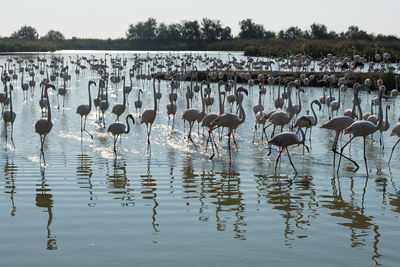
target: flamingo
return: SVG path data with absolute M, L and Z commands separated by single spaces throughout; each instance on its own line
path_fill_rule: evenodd
M 129 72 L 130 81 L 130 85 L 129 86 L 125 86 L 125 78 L 123 75 L 122 79 L 123 77 L 123 93 L 127 95 L 128 99 L 129 99 L 129 96 L 130 92 L 131 92 L 133 87 L 132 82 L 132 78 L 133 80 L 134 73 L 132 69 L 130 69 Z M 129 104 L 129 100 L 128 100 L 127 101 L 128 106 Z
M 295 83 L 291 82 L 288 85 L 287 89 L 288 93 L 288 108 L 287 108 L 289 112 L 281 111 L 276 111 L 271 114 L 268 118 L 267 121 L 271 122 L 271 123 L 263 128 L 263 132 L 265 132 L 265 129 L 272 125 L 273 125 L 273 130 L 271 135 L 271 139 L 273 137 L 275 132 L 276 126 L 281 126 L 281 133 L 283 130 L 284 125 L 289 123 L 293 117 L 295 112 L 294 113 L 294 109 L 292 105 L 291 96 L 291 89 L 294 84 Z
M 93 135 L 92 135 L 85 129 L 87 117 L 91 110 L 92 105 L 91 102 L 91 96 L 90 87 L 93 83 L 96 87 L 96 83 L 94 81 L 90 81 L 89 80 L 88 85 L 89 105 L 83 104 L 78 106 L 76 112 L 78 114 L 81 116 L 81 137 L 83 132 L 84 131 L 89 134 L 89 135 L 93 140 Z M 83 115 L 85 118 L 84 123 L 82 128 Z M 48 96 L 46 96 L 47 98 L 48 100 Z
M 301 128 L 300 126 L 299 129 L 302 135 L 302 140 L 299 140 L 297 134 L 290 132 L 284 132 L 277 135 L 268 140 L 268 144 L 271 145 L 275 145 L 280 147 L 280 150 L 277 159 L 276 158 L 275 173 L 276 173 L 278 163 L 282 154 L 283 150 L 286 150 L 290 163 L 294 170 L 297 175 L 297 171 L 292 161 L 288 150 L 288 146 L 297 145 L 295 144 L 299 145 L 301 144 L 307 148 L 307 151 L 309 151 L 308 147 L 305 144 L 305 134 Z M 310 124 L 313 122 L 309 121 L 307 122 Z M 305 120 L 309 120 L 309 118 L 305 118 Z
M 35 132 L 39 134 L 40 136 L 41 146 L 41 148 L 40 161 L 43 156 L 44 163 L 45 165 L 45 157 L 43 148 L 46 136 L 48 135 L 52 128 L 53 124 L 51 120 L 51 108 L 49 99 L 47 91 L 49 87 L 55 90 L 55 89 L 54 85 L 50 84 L 41 84 L 41 86 L 43 85 L 45 89 L 45 95 L 47 102 L 47 110 L 48 110 L 47 114 L 47 118 L 42 118 L 38 120 L 35 124 Z
M 189 100 L 187 97 L 187 109 L 185 109 L 182 115 L 182 119 L 189 122 L 189 127 L 188 140 L 189 140 L 193 143 L 195 147 L 197 147 L 193 140 L 192 139 L 191 134 L 194 123 L 200 118 L 202 119 L 204 117 L 205 111 L 205 106 L 203 94 L 203 85 L 207 83 L 204 79 L 201 83 L 200 90 L 202 106 L 202 111 L 196 108 L 189 108 Z
M 115 121 L 119 121 L 119 117 L 125 112 L 126 108 L 126 95 L 127 94 L 123 93 L 123 103 L 121 104 L 115 104 L 112 109 L 112 113 L 116 115 L 117 117 Z M 123 81 L 125 81 L 125 77 L 122 77 Z
M 390 163 L 395 147 L 398 145 L 400 141 L 400 122 L 397 123 L 396 123 L 394 127 L 392 129 L 390 133 L 390 136 L 395 136 L 395 134 L 398 138 L 399 137 L 398 141 L 395 144 L 392 148 L 392 149 L 389 159 L 388 164 L 390 168 Z
M 142 101 L 140 99 L 140 94 L 143 93 L 142 89 L 139 89 L 138 92 L 138 97 L 137 101 L 134 102 L 135 108 L 137 113 L 138 108 L 139 110 L 139 114 L 140 116 L 142 105 Z
M 374 133 L 379 130 L 382 126 L 383 122 L 382 99 L 383 86 L 382 85 L 379 89 L 379 94 L 378 98 L 379 106 L 378 121 L 379 121 L 377 125 L 373 124 L 372 122 L 363 120 L 357 121 L 353 123 L 348 127 L 344 130 L 344 134 L 351 134 L 353 135 L 349 141 L 341 148 L 341 153 L 342 155 L 344 149 L 355 137 L 362 136 L 364 140 L 364 147 L 363 145 L 364 151 L 364 160 L 366 168 L 367 175 L 368 177 L 367 158 L 366 160 L 365 149 L 366 137 L 369 135 Z M 341 160 L 341 156 L 339 159 L 338 170 L 339 170 Z
M 211 122 L 215 120 L 218 116 L 223 114 L 224 106 L 221 100 L 221 94 L 225 94 L 225 92 L 221 92 L 220 88 L 224 83 L 221 79 L 218 83 L 218 89 L 219 99 L 218 97 L 219 103 L 219 114 L 215 113 L 210 113 L 205 116 L 202 120 L 202 125 L 200 126 L 209 128 L 207 141 L 206 146 L 206 150 L 208 147 L 208 142 L 210 142 L 212 147 L 213 154 L 209 157 L 211 161 L 215 155 L 214 147 L 214 145 L 218 153 L 218 149 L 215 143 L 212 132 L 213 128 L 213 125 L 211 125 Z
M 147 142 L 149 146 L 150 144 L 150 137 L 152 126 L 156 118 L 157 112 L 157 99 L 156 95 L 155 82 L 156 78 L 154 76 L 153 80 L 153 84 L 154 104 L 154 109 L 149 109 L 144 111 L 142 115 L 141 122 L 146 124 L 147 134 Z
M 106 80 L 106 84 L 105 88 L 106 88 L 105 100 L 102 100 L 99 104 L 100 111 L 102 112 L 102 117 L 104 128 L 105 126 L 105 113 L 108 109 L 109 108 L 108 93 L 108 80 Z
M 212 127 L 213 126 L 215 125 L 219 127 L 225 127 L 229 129 L 228 136 L 228 144 L 229 158 L 231 163 L 231 147 L 230 143 L 231 137 L 231 135 L 233 139 L 236 146 L 237 148 L 237 146 L 233 132 L 239 125 L 243 124 L 246 118 L 245 112 L 243 106 L 242 107 L 242 102 L 239 98 L 239 92 L 243 92 L 247 95 L 248 95 L 248 91 L 244 88 L 243 87 L 239 87 L 235 92 L 236 98 L 239 105 L 239 116 L 235 114 L 231 113 L 225 113 L 220 115 L 210 123 Z
M 7 124 L 10 123 L 11 123 L 11 139 L 14 149 L 15 147 L 15 146 L 13 138 L 13 125 L 16 117 L 16 113 L 13 111 L 12 98 L 12 93 L 13 87 L 10 83 L 9 88 L 9 95 L 10 93 L 9 102 L 10 110 L 4 111 L 2 115 L 5 127 L 5 131 L 6 139 L 7 141 Z M 5 86 L 6 88 L 6 83 Z M 7 91 L 7 88 L 6 89 Z
M 63 87 L 59 88 L 58 91 L 57 97 L 58 105 L 58 109 L 60 108 L 59 99 L 59 95 L 63 96 L 63 106 L 62 106 L 64 109 L 64 104 L 65 96 L 67 92 L 66 85 L 66 79 L 64 79 Z
M 127 134 L 129 133 L 130 129 L 129 123 L 128 119 L 130 118 L 132 121 L 133 126 L 135 122 L 132 114 L 128 114 L 126 117 L 126 125 L 120 122 L 115 122 L 109 125 L 107 132 L 113 133 L 112 134 L 114 139 L 113 142 L 114 152 L 116 155 L 116 143 L 119 136 L 124 133 Z
M 313 100 L 310 105 L 311 105 L 311 109 L 313 114 L 313 116 L 309 115 L 305 115 L 299 118 L 296 122 L 294 126 L 294 127 L 298 127 L 302 128 L 304 127 L 306 128 L 305 135 L 306 136 L 308 128 L 309 130 L 310 128 L 310 135 L 309 139 L 311 143 L 311 135 L 312 127 L 316 125 L 317 125 L 317 117 L 315 112 L 313 108 L 313 104 L 314 104 L 318 105 L 320 111 L 322 107 L 318 100 Z

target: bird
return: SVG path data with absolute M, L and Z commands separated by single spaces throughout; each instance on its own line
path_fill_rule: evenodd
M 87 117 L 91 110 L 92 105 L 91 102 L 91 96 L 90 87 L 93 83 L 96 87 L 96 83 L 93 81 L 89 81 L 88 84 L 88 85 L 89 105 L 83 104 L 78 106 L 76 112 L 78 114 L 81 116 L 81 138 L 82 136 L 83 131 L 84 131 L 89 134 L 89 135 L 93 140 L 93 135 L 90 134 L 86 129 L 86 123 Z M 82 128 L 83 117 L 85 117 L 84 123 Z M 48 100 L 48 96 L 46 96 L 47 98 Z
M 154 105 L 154 109 L 149 109 L 144 111 L 141 118 L 141 123 L 145 123 L 146 124 L 147 134 L 147 142 L 149 146 L 150 144 L 150 137 L 152 126 L 156 118 L 157 112 L 157 101 L 155 85 L 156 77 L 153 77 L 153 85 Z
M 366 157 L 365 150 L 366 137 L 369 135 L 374 133 L 379 130 L 382 126 L 383 122 L 382 99 L 383 86 L 382 85 L 379 89 L 378 104 L 379 102 L 378 123 L 377 125 L 376 125 L 369 121 L 362 120 L 354 122 L 350 126 L 345 129 L 344 130 L 344 134 L 352 134 L 352 136 L 350 140 L 341 148 L 341 154 L 343 154 L 343 151 L 346 146 L 356 137 L 362 136 L 364 140 L 364 147 L 363 145 L 364 151 L 364 160 L 366 168 L 367 175 L 368 177 L 368 172 L 367 161 Z M 339 159 L 338 170 L 339 170 L 341 160 L 341 156 Z
M 218 97 L 219 103 L 219 114 L 215 113 L 212 113 L 206 114 L 202 120 L 202 127 L 206 127 L 209 129 L 208 132 L 208 136 L 206 144 L 206 149 L 207 151 L 209 141 L 211 145 L 213 153 L 210 157 L 209 159 L 212 160 L 215 155 L 215 153 L 214 146 L 219 154 L 218 149 L 212 134 L 213 126 L 211 123 L 213 121 L 220 115 L 223 114 L 224 107 L 224 103 L 222 103 L 221 98 L 222 93 L 225 97 L 225 92 L 221 92 L 220 87 L 222 86 L 221 85 L 225 84 L 221 79 L 218 83 L 218 89 L 219 99 Z
M 271 139 L 273 137 L 275 132 L 276 126 L 281 126 L 281 132 L 282 132 L 284 125 L 289 123 L 293 117 L 295 112 L 293 106 L 292 107 L 291 94 L 291 89 L 294 85 L 293 81 L 292 83 L 289 83 L 287 88 L 288 94 L 288 112 L 284 111 L 278 110 L 274 112 L 269 116 L 267 120 L 270 124 L 264 127 L 263 130 L 265 133 L 265 129 L 272 125 L 273 125 L 273 130 L 271 135 Z
M 305 135 L 306 136 L 308 128 L 309 130 L 310 128 L 310 135 L 309 139 L 311 143 L 311 133 L 312 127 L 317 125 L 317 117 L 315 112 L 313 108 L 313 104 L 319 105 L 318 106 L 320 111 L 322 107 L 318 100 L 313 100 L 310 105 L 311 105 L 311 109 L 313 114 L 313 116 L 309 115 L 304 115 L 297 120 L 294 126 L 294 127 L 298 127 L 302 128 L 304 127 L 306 128 Z
M 392 128 L 390 132 L 390 136 L 395 136 L 395 134 L 398 138 L 399 137 L 398 141 L 395 144 L 392 148 L 392 149 L 389 159 L 388 164 L 390 167 L 390 162 L 395 148 L 399 143 L 400 141 L 400 122 L 399 122 L 395 124 L 393 128 Z
M 238 102 L 239 106 L 239 115 L 238 115 L 231 113 L 225 113 L 220 115 L 210 123 L 212 125 L 210 126 L 224 127 L 229 129 L 228 136 L 228 145 L 229 159 L 231 163 L 231 147 L 230 143 L 231 137 L 233 138 L 235 146 L 237 147 L 236 141 L 233 132 L 239 125 L 243 124 L 246 118 L 245 112 L 243 106 L 242 107 L 242 102 L 239 98 L 239 92 L 243 92 L 247 95 L 248 95 L 248 91 L 244 88 L 240 87 L 236 89 L 235 94 L 237 99 L 235 100 Z
M 302 136 L 302 140 L 299 140 L 298 135 L 292 132 L 285 132 L 278 134 L 267 141 L 269 145 L 274 145 L 280 147 L 280 150 L 277 159 L 276 158 L 275 173 L 276 173 L 278 163 L 281 157 L 283 150 L 286 150 L 289 160 L 290 163 L 294 170 L 296 174 L 298 173 L 292 161 L 288 150 L 288 146 L 297 145 L 295 144 L 299 145 L 301 144 L 307 148 L 307 151 L 309 151 L 308 147 L 305 144 L 305 134 L 301 128 L 299 125 L 299 131 L 301 132 Z M 311 124 L 311 120 L 307 123 Z M 305 120 L 310 120 L 307 118 L 305 118 Z
M 141 113 L 142 103 L 142 101 L 140 99 L 140 94 L 143 93 L 142 89 L 139 89 L 138 92 L 138 97 L 137 101 L 134 102 L 135 108 L 137 113 L 138 108 L 139 110 L 139 114 Z
M 126 117 L 126 126 L 124 123 L 118 122 L 114 122 L 108 126 L 107 132 L 109 132 L 113 135 L 114 139 L 113 142 L 114 152 L 116 155 L 116 143 L 119 136 L 124 133 L 127 134 L 129 133 L 130 129 L 129 123 L 128 119 L 130 118 L 132 120 L 132 124 L 136 123 L 135 122 L 135 121 L 132 114 L 128 114 Z
M 183 122 L 188 121 L 189 124 L 188 141 L 191 141 L 195 147 L 197 147 L 193 140 L 191 136 L 192 129 L 194 124 L 199 118 L 203 119 L 205 112 L 205 106 L 203 94 L 203 85 L 207 83 L 204 79 L 201 83 L 200 87 L 200 91 L 202 106 L 202 111 L 196 108 L 189 108 L 189 100 L 187 97 L 187 107 L 182 114 L 182 119 L 185 121 Z
M 121 104 L 115 104 L 112 109 L 112 113 L 116 115 L 117 117 L 115 121 L 119 121 L 119 117 L 125 112 L 126 108 L 126 95 L 127 94 L 123 93 L 123 103 Z M 125 78 L 123 77 L 122 78 L 125 82 Z
M 123 92 L 125 96 L 126 94 L 128 98 L 130 93 L 131 92 L 133 87 L 132 82 L 133 76 L 134 78 L 134 73 L 132 69 L 129 70 L 130 85 L 128 86 L 125 85 L 125 78 L 123 75 L 122 79 L 123 77 Z M 127 103 L 129 106 L 129 102 L 127 99 Z
M 390 124 L 388 120 L 388 109 L 390 108 L 389 103 L 386 103 L 385 112 L 385 119 L 383 121 L 382 125 L 379 129 L 380 133 L 380 146 L 383 151 L 384 149 L 384 143 L 383 132 L 385 132 L 389 129 L 390 125 Z
M 59 95 L 63 96 L 63 106 L 62 106 L 64 109 L 64 104 L 65 96 L 67 92 L 66 85 L 66 79 L 64 79 L 63 86 L 64 87 L 60 87 L 58 90 L 57 98 L 58 104 L 58 109 L 60 108 L 59 99 Z
M 100 110 L 102 113 L 102 117 L 104 128 L 105 126 L 105 113 L 108 109 L 109 108 L 108 93 L 108 80 L 106 80 L 106 82 L 105 89 L 106 87 L 105 99 L 100 101 L 99 106 Z
M 10 110 L 8 110 L 4 111 L 2 115 L 5 127 L 5 136 L 7 141 L 7 124 L 10 123 L 11 123 L 11 141 L 13 145 L 14 149 L 15 147 L 15 146 L 13 138 L 13 125 L 16 117 L 16 113 L 13 111 L 12 94 L 13 87 L 10 83 L 9 88 L 9 96 L 10 94 L 9 101 L 9 106 Z M 5 83 L 5 87 L 7 91 L 7 86 Z
M 40 161 L 42 158 L 43 156 L 44 165 L 46 165 L 45 161 L 45 157 L 43 148 L 46 136 L 48 135 L 51 130 L 53 126 L 53 124 L 51 120 L 51 108 L 49 99 L 47 91 L 49 87 L 55 90 L 55 89 L 54 85 L 50 84 L 46 83 L 48 84 L 41 84 L 41 86 L 44 86 L 45 94 L 47 102 L 47 110 L 48 110 L 47 114 L 47 118 L 42 118 L 38 120 L 35 124 L 35 132 L 39 134 L 40 136 L 41 148 Z

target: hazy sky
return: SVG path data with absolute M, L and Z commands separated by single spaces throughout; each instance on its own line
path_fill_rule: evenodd
M 378 33 L 400 35 L 400 29 L 398 21 L 398 13 L 400 9 L 400 0 L 333 0 L 329 1 L 321 0 L 201 0 L 194 1 L 186 0 L 114 0 L 110 1 L 96 0 L 12 0 L 14 1 L 0 0 L 3 12 L 1 13 L 2 23 L 0 30 L 0 36 L 7 36 L 24 25 L 30 25 L 37 29 L 40 35 L 45 35 L 49 29 L 59 30 L 68 38 L 74 37 L 103 38 L 113 38 L 124 37 L 129 25 L 145 20 L 149 17 L 154 17 L 159 22 L 171 23 L 186 20 L 200 20 L 205 17 L 212 19 L 219 19 L 224 26 L 230 26 L 235 36 L 239 31 L 239 21 L 250 17 L 256 23 L 264 25 L 265 29 L 277 32 L 290 26 L 297 26 L 303 29 L 308 29 L 311 24 L 315 22 L 325 24 L 329 30 L 333 30 L 337 32 L 345 31 L 350 25 L 356 25 L 370 33 Z

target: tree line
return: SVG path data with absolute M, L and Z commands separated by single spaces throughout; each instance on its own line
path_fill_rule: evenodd
M 277 32 L 266 30 L 264 25 L 255 23 L 251 18 L 239 21 L 240 30 L 236 37 L 232 35 L 231 27 L 222 25 L 221 20 L 204 18 L 199 21 L 195 20 L 185 20 L 178 23 L 158 23 L 156 19 L 150 17 L 145 21 L 140 21 L 135 24 L 130 24 L 125 34 L 125 38 L 113 39 L 84 39 L 73 37 L 67 40 L 61 31 L 51 30 L 44 35 L 39 37 L 38 31 L 34 27 L 25 25 L 11 34 L 11 36 L 0 38 L 0 52 L 32 51 L 49 51 L 65 49 L 102 49 L 133 50 L 138 49 L 157 50 L 244 50 L 249 55 L 276 55 L 285 54 L 295 51 L 304 50 L 305 45 L 315 56 L 329 49 L 346 52 L 354 47 L 361 52 L 374 46 L 386 46 L 393 51 L 400 52 L 400 39 L 394 35 L 373 34 L 361 29 L 357 26 L 352 25 L 344 32 L 329 31 L 324 24 L 313 23 L 308 30 L 303 30 L 296 26 L 292 26 Z

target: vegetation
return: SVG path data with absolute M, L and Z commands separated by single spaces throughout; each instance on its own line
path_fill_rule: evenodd
M 239 22 L 240 30 L 239 34 L 233 38 L 230 26 L 223 26 L 220 20 L 215 20 L 204 17 L 200 22 L 196 20 L 188 20 L 170 24 L 158 23 L 153 17 L 143 21 L 129 25 L 125 38 L 117 39 L 80 39 L 76 38 L 66 39 L 62 33 L 52 29 L 45 35 L 40 37 L 36 29 L 30 26 L 25 25 L 13 33 L 10 37 L 0 38 L 0 52 L 52 51 L 67 49 L 138 50 L 236 50 L 245 51 L 245 55 L 252 56 L 277 56 L 303 53 L 316 58 L 330 53 L 340 56 L 350 55 L 354 52 L 362 56 L 373 59 L 376 52 L 391 52 L 391 60 L 395 60 L 396 56 L 400 56 L 400 39 L 393 35 L 371 34 L 353 25 L 349 26 L 347 31 L 339 33 L 328 30 L 324 24 L 313 23 L 307 31 L 295 26 L 284 29 L 276 33 L 265 29 L 263 25 L 257 24 L 251 19 L 246 19 Z

